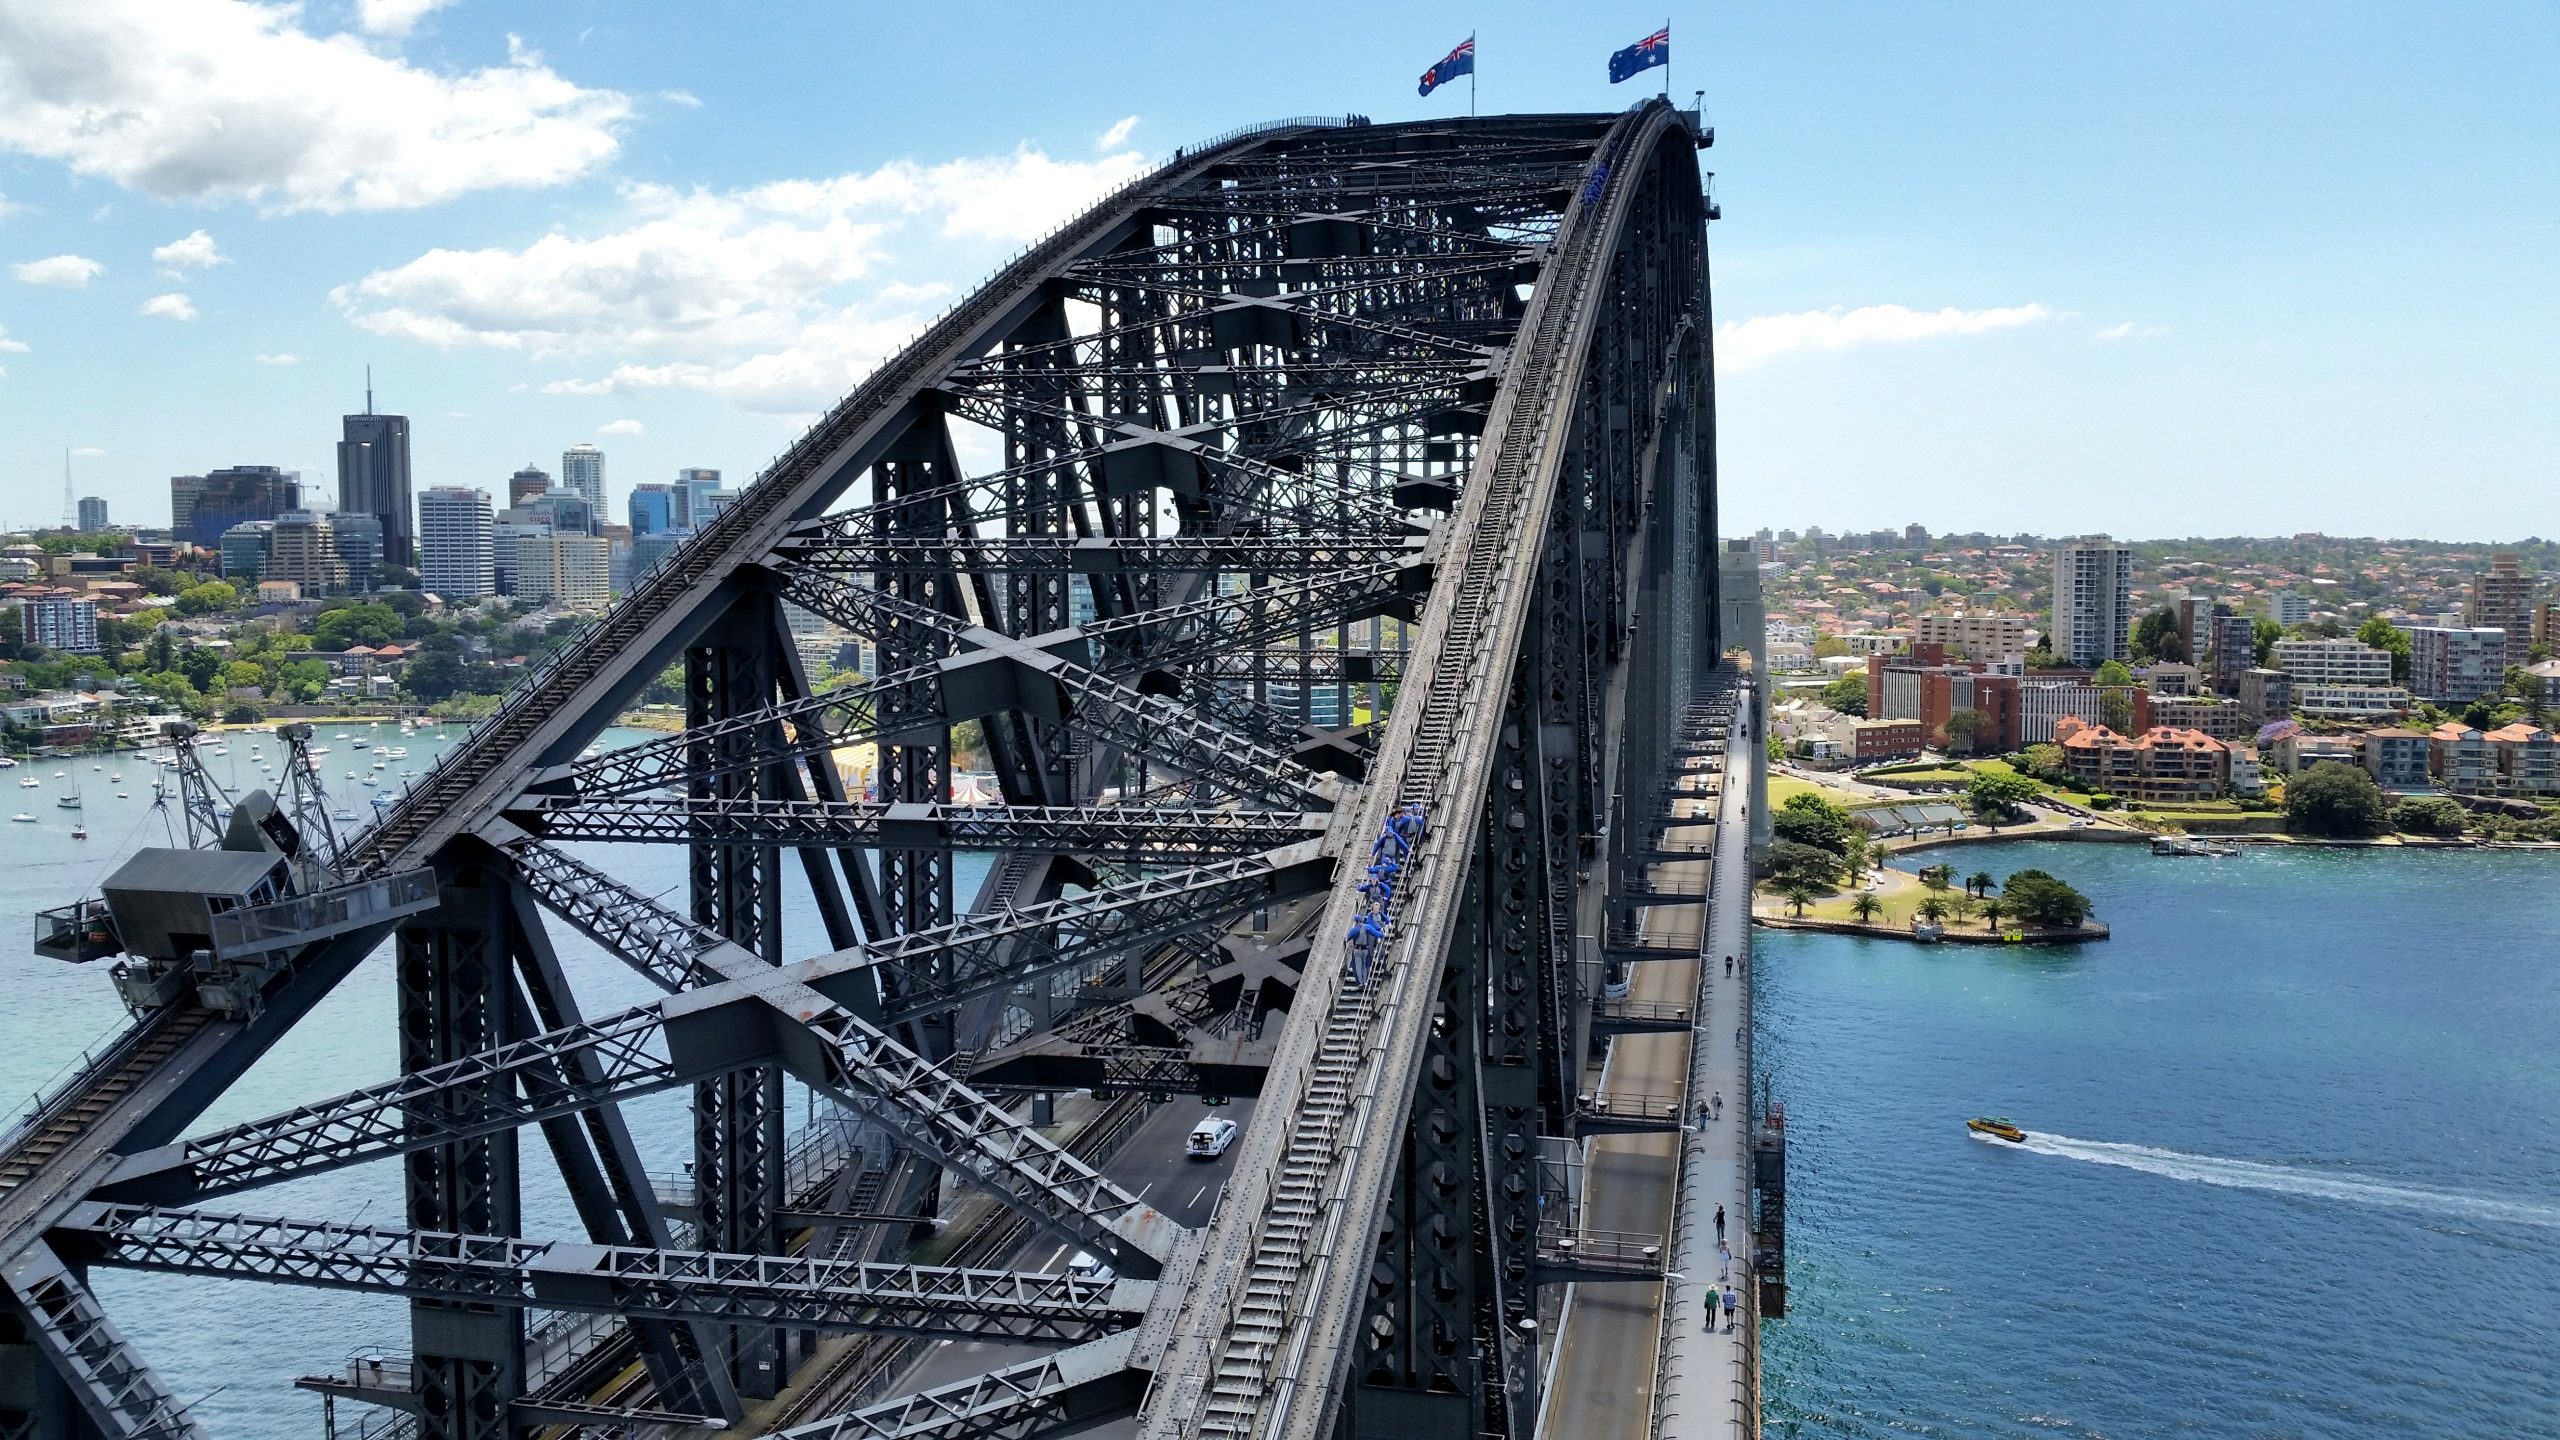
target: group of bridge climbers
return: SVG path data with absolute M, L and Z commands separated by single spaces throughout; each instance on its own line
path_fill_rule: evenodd
M 1370 864 L 1358 891 L 1362 902 L 1347 934 L 1346 976 L 1353 990 L 1364 990 L 1370 982 L 1378 957 L 1378 947 L 1388 933 L 1396 884 L 1427 825 L 1421 801 L 1409 801 L 1388 817 L 1373 844 Z

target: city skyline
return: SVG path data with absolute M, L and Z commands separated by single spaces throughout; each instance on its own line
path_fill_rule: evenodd
M 102 58 L 38 78 L 0 64 L 0 146 L 18 157 L 0 184 L 0 463 L 36 475 L 74 455 L 78 489 L 142 517 L 166 477 L 246 458 L 324 476 L 336 417 L 355 410 L 369 362 L 387 409 L 414 417 L 418 484 L 496 485 L 511 466 L 584 440 L 607 445 L 626 484 L 699 463 L 750 477 L 881 354 L 1062 215 L 1180 144 L 1271 114 L 1359 109 L 1383 119 L 1463 113 L 1456 91 L 1414 97 L 1411 75 L 1474 28 L 1484 111 L 1621 106 L 1600 70 L 1627 17 L 1492 3 L 1458 16 L 1242 14 L 1216 36 L 1168 27 L 1126 52 L 1062 16 L 1020 15 L 1007 54 L 984 54 L 963 11 L 908 16 L 895 28 L 815 9 L 741 25 L 734 16 L 569 3 L 529 15 L 463 3 L 266 10 L 209 2 L 156 25 L 144 6 L 30 7 L 27 45 Z M 2548 11 L 2497 5 L 2452 28 L 2381 6 L 1965 16 L 1873 5 L 1848 15 L 1680 15 L 1679 93 L 1705 86 L 1722 204 L 1716 276 L 1728 529 L 1746 533 L 1809 488 L 1843 514 L 1935 491 L 1951 525 L 2134 532 L 2164 496 L 2222 517 L 2221 533 L 2282 532 L 2307 489 L 2365 531 L 2493 541 L 2541 531 L 2555 363 L 2538 340 L 2560 311 L 2538 255 L 2560 206 L 2537 79 L 2560 48 Z M 253 164 L 220 165 L 184 144 L 184 96 L 107 135 L 65 138 L 81 106 L 170 90 L 187 54 L 226 74 L 302 67 L 311 82 L 234 116 L 240 134 L 348 128 L 344 147 L 283 143 Z M 784 97 L 818 57 L 858 68 L 852 126 L 805 126 Z M 951 106 L 942 70 L 961 52 L 1002 106 Z M 495 100 L 487 140 L 451 138 L 438 125 L 471 92 Z M 1218 65 L 1216 94 L 1151 94 L 1143 75 Z M 179 422 L 144 435 L 116 421 L 145 386 Z M 1312 93 L 1301 66 L 1233 67 L 1235 52 L 1314 59 L 1338 61 Z M 1036 81 L 1052 63 L 1121 84 L 1051 92 Z M 409 112 L 362 104 L 370 83 L 414 98 Z M 2458 485 L 2480 503 L 2446 516 L 2433 496 Z M 50 521 L 51 502 L 28 496 L 8 522 Z

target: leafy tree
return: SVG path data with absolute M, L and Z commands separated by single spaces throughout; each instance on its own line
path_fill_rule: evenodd
M 227 582 L 216 580 L 190 586 L 178 593 L 176 607 L 181 615 L 196 616 L 229 609 L 239 601 L 239 591 Z
M 2120 661 L 2109 658 L 2097 667 L 2089 683 L 2098 687 L 2131 687 L 2136 681 L 2131 671 Z
M 2322 837 L 2361 838 L 2383 833 L 2388 822 L 2383 795 L 2370 775 L 2362 768 L 2335 761 L 2322 761 L 2291 780 L 2286 787 L 2285 803 L 2288 829 L 2298 833 Z
M 2463 723 L 2472 728 L 2485 731 L 2498 728 L 2500 723 L 2499 712 L 2500 708 L 2492 697 L 2483 696 L 2472 700 L 2461 713 Z
M 1782 886 L 1796 883 L 1826 889 L 1836 885 L 1841 858 L 1830 850 L 1786 840 L 1776 840 L 1770 848 L 1770 867 L 1772 875 Z
M 343 651 L 359 644 L 375 647 L 390 643 L 399 638 L 403 630 L 401 618 L 389 606 L 379 602 L 364 602 L 324 610 L 313 623 L 313 640 L 315 648 L 331 651 Z
M 1854 832 L 1847 811 L 1815 794 L 1798 792 L 1782 803 L 1771 818 L 1773 834 L 1779 839 L 1826 850 L 1836 856 L 1846 856 Z
M 2027 747 L 2011 760 L 2012 768 L 2049 783 L 2065 783 L 2071 778 L 2065 752 L 2058 744 L 2038 743 Z
M 449 647 L 429 650 L 408 664 L 403 677 L 403 684 L 410 694 L 428 704 L 447 699 L 464 688 L 468 679 L 468 669 L 458 651 Z
M 1874 894 L 1861 890 L 1853 900 L 1851 905 L 1852 913 L 1861 924 L 1872 923 L 1875 917 L 1882 907 L 1881 903 Z
M 1863 673 L 1850 672 L 1826 684 L 1821 691 L 1822 704 L 1843 715 L 1866 717 L 1869 698 L 1867 680 Z
M 2547 688 L 2542 678 L 2524 666 L 2508 666 L 2504 674 L 2504 691 L 2522 704 L 2525 718 L 2538 727 L 2545 724 L 2548 699 Z
M 1845 640 L 1837 636 L 1822 634 L 1815 637 L 1812 654 L 1816 660 L 1850 654 L 1849 648 Z
M 1967 798 L 1975 812 L 1988 817 L 2006 817 L 2014 814 L 2019 806 L 2034 798 L 2039 792 L 2038 785 L 2023 776 L 1983 772 L 1977 772 L 1967 784 Z
M 2364 645 L 2389 652 L 2392 657 L 2392 677 L 2395 682 L 2405 684 L 2410 678 L 2412 640 L 2408 633 L 2394 626 L 2381 616 L 2373 616 L 2364 621 L 2355 632 L 2354 638 Z
M 2088 898 L 2080 891 L 2046 872 L 2028 868 L 2012 874 L 2004 884 L 2005 907 L 2020 918 L 2040 926 L 2055 928 L 2072 928 L 2081 924 L 2092 908 Z
M 2023 660 L 2026 670 L 2035 671 L 2069 668 L 2066 662 L 2046 645 L 2040 644 L 2025 652 Z
M 1952 753 L 1972 753 L 1981 735 L 1988 727 L 1988 720 L 1978 710 L 1967 709 L 1952 712 L 1943 726 L 1946 748 Z
M 2255 665 L 2260 668 L 2269 667 L 2272 661 L 2274 644 L 2285 637 L 2283 627 L 2271 619 L 2261 619 L 2253 620 L 2252 631 L 2253 656 Z
M 391 609 L 405 621 L 421 617 L 425 603 L 418 593 L 408 590 L 389 590 L 377 595 L 377 602 Z
M 223 710 L 222 717 L 225 723 L 236 724 L 253 724 L 263 718 L 263 713 L 256 704 L 245 702 L 237 702 L 229 705 Z
M 2455 836 L 2462 832 L 2469 813 L 2458 802 L 2444 797 L 2419 797 L 2400 801 L 2390 812 L 2392 827 L 2403 833 L 2432 836 Z
M 2137 658 L 2152 661 L 2185 662 L 2188 658 L 2187 649 L 2174 609 L 2164 607 L 2143 616 L 2134 629 L 2131 640 L 2131 647 Z
M 289 695 L 296 701 L 306 703 L 315 700 L 325 693 L 330 674 L 326 663 L 315 660 L 305 660 L 287 663 L 277 667 L 275 684 L 278 695 Z

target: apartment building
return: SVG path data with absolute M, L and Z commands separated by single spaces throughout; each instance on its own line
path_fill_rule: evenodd
M 2429 735 L 2431 773 L 2437 786 L 2452 794 L 2492 794 L 2497 788 L 2496 765 L 2484 732 L 2457 722 L 2447 722 L 2436 727 Z
M 2048 648 L 2074 665 L 2095 667 L 2108 659 L 2123 659 L 2129 652 L 2131 628 L 2134 618 L 2131 591 L 2134 567 L 2133 550 L 2103 539 L 2066 543 L 2056 550 L 2052 626 L 2047 638 Z
M 609 542 L 601 536 L 557 533 L 519 536 L 515 594 L 519 599 L 574 608 L 599 608 L 610 601 L 611 560 Z
M 2483 738 L 2489 750 L 2498 792 L 2518 796 L 2542 796 L 2560 793 L 2560 745 L 2548 729 L 2520 722 L 2489 731 Z
M 2291 675 L 2297 688 L 2304 685 L 2361 686 L 2388 686 L 2393 682 L 2391 653 L 2350 639 L 2298 638 L 2277 641 L 2273 649 L 2276 666 Z
M 2360 756 L 2364 767 L 2382 790 L 2405 791 L 2426 788 L 2430 782 L 2430 744 L 2428 735 L 2396 726 L 2369 730 L 2361 737 Z
M 2228 788 L 2230 749 L 2223 742 L 2196 730 L 2156 725 L 2129 739 L 2102 725 L 2092 725 L 2072 717 L 2058 724 L 2055 737 L 2073 774 L 2095 790 L 2152 803 L 2178 803 L 2218 798 Z
M 2149 706 L 2151 723 L 2156 726 L 2198 730 L 2226 743 L 2236 742 L 2256 727 L 2236 700 L 2205 696 L 2153 693 Z
M 2296 718 L 2370 723 L 2398 718 L 2408 712 L 2413 701 L 2409 691 L 2396 686 L 2295 683 L 2291 688 L 2292 713 Z
M 2497 627 L 2444 628 L 2416 626 L 2405 631 L 2411 640 L 2410 689 L 2418 698 L 2464 704 L 2481 696 L 2496 693 L 2503 687 L 2507 648 L 2507 631 Z
M 2512 553 L 2493 554 L 2490 571 L 2474 576 L 2464 616 L 2473 628 L 2492 627 L 2503 631 L 2508 642 L 2501 666 L 2528 664 L 2536 585 L 2534 577 L 2521 572 L 2518 556 Z
M 1846 750 L 1851 763 L 1865 764 L 1920 755 L 1925 737 L 1920 722 L 1915 718 L 1902 719 L 1871 719 L 1854 722 L 1847 727 Z
M 2238 680 L 2237 694 L 2243 714 L 2252 722 L 2262 725 L 2290 718 L 2292 711 L 2291 676 L 2282 670 L 2254 667 L 2242 672 Z
M 1914 618 L 1915 640 L 1958 650 L 1968 659 L 1989 662 L 2023 655 L 2026 649 L 2027 616 L 2013 612 L 1986 611 L 1923 615 Z

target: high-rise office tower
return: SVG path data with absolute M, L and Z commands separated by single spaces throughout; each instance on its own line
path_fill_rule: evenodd
M 480 490 L 457 486 L 428 487 L 419 494 L 420 545 L 422 584 L 427 591 L 450 600 L 483 597 L 495 593 L 494 525 L 489 494 Z
M 80 497 L 77 503 L 78 516 L 77 527 L 83 533 L 95 533 L 107 529 L 109 524 L 107 501 L 102 497 Z
M 642 483 L 632 487 L 628 497 L 628 514 L 629 528 L 635 537 L 662 532 L 677 527 L 679 516 L 687 498 L 678 486 L 659 483 Z
M 200 476 L 174 476 L 171 481 L 174 536 L 209 549 L 219 548 L 224 534 L 234 526 L 247 521 L 273 520 L 284 513 L 301 508 L 299 474 L 266 465 L 229 466 Z
M 409 418 L 375 413 L 369 375 L 364 414 L 343 416 L 343 437 L 338 446 L 338 512 L 373 515 L 382 522 L 384 560 L 387 564 L 414 569 L 416 562 L 412 500 Z
M 2096 666 L 2109 659 L 2121 659 L 2129 654 L 2132 616 L 2131 588 L 2133 561 L 2132 550 L 2099 536 L 2094 540 L 2066 542 L 2056 550 L 2052 632 L 2046 644 L 2059 657 L 2076 666 Z
M 376 589 L 376 574 L 385 557 L 386 529 L 379 517 L 363 513 L 341 511 L 330 517 L 336 548 L 346 571 L 346 588 L 352 592 L 369 593 Z
M 2535 577 L 2521 573 L 2518 555 L 2501 552 L 2492 556 L 2490 571 L 2474 576 L 2465 614 L 2469 625 L 2476 628 L 2497 627 L 2505 632 L 2505 666 L 2520 666 L 2530 663 Z
M 563 453 L 561 485 L 586 499 L 592 510 L 600 514 L 604 511 L 605 456 L 597 446 L 582 443 L 571 447 Z
M 675 524 L 684 527 L 696 527 L 706 522 L 708 518 L 699 502 L 700 497 L 721 488 L 721 471 L 710 468 L 684 468 L 679 470 L 675 484 L 683 498 L 678 508 Z
M 552 485 L 552 477 L 529 462 L 527 466 L 511 474 L 508 486 L 508 508 L 518 507 L 548 491 Z

